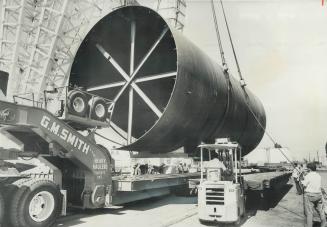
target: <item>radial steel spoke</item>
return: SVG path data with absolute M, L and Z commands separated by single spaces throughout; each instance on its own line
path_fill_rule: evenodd
M 167 73 L 159 74 L 144 76 L 140 78 L 135 80 L 135 83 L 140 83 L 148 81 L 161 79 L 176 76 L 177 74 L 177 72 L 171 72 Z M 90 91 L 95 91 L 109 88 L 118 87 L 124 86 L 123 85 L 127 82 L 123 81 L 118 81 L 120 82 L 116 82 L 108 84 L 92 87 L 91 87 L 85 90 Z
M 132 141 L 132 133 L 133 115 L 133 107 L 134 93 L 132 87 L 130 87 L 129 92 L 129 102 L 128 117 L 128 121 L 127 140 L 127 144 L 130 144 Z M 134 60 L 135 42 L 135 29 L 136 29 L 135 25 L 135 21 L 132 21 L 131 26 L 131 41 L 130 60 L 130 74 L 131 76 L 134 70 Z
M 122 132 L 126 132 L 118 126 L 112 121 L 110 121 L 110 125 L 113 131 L 115 131 L 119 136 L 125 140 L 127 140 L 127 137 L 124 136 Z
M 128 75 L 122 68 L 112 57 L 100 44 L 96 44 L 97 49 L 101 52 L 104 57 L 110 62 L 126 81 L 130 80 Z
M 144 64 L 155 49 L 158 45 L 164 36 L 167 32 L 168 31 L 168 27 L 166 27 L 162 32 L 159 37 L 153 45 L 148 52 L 144 57 L 133 73 L 131 77 L 132 78 L 137 74 L 140 69 Z
M 170 72 L 168 73 L 158 74 L 147 76 L 145 76 L 135 80 L 136 83 L 149 81 L 165 78 L 172 77 L 177 75 L 177 72 Z
M 116 82 L 104 85 L 97 86 L 88 88 L 87 90 L 88 92 L 93 91 L 105 89 L 110 88 L 123 86 L 126 82 L 122 81 L 118 82 Z
M 132 75 L 134 71 L 134 63 L 135 59 L 134 61 L 135 45 L 135 37 L 136 27 L 135 22 L 134 20 L 131 24 L 131 42 L 130 59 L 130 75 Z
M 148 97 L 135 83 L 132 83 L 131 85 L 133 88 L 144 101 L 156 115 L 160 118 L 162 115 L 162 113 L 156 106 Z
M 117 102 L 117 101 L 120 97 L 124 91 L 128 86 L 129 85 L 129 81 L 131 81 L 131 79 L 129 76 L 122 68 L 111 56 L 100 44 L 96 44 L 97 49 L 101 52 L 104 57 L 113 65 L 123 78 L 127 81 L 118 93 L 114 99 L 113 102 Z
M 166 78 L 176 76 L 177 74 L 177 72 L 171 72 L 167 73 L 159 74 L 145 76 L 137 79 L 134 81 L 137 83 L 145 82 L 154 80 Z M 88 88 L 87 91 L 93 91 L 105 89 L 110 88 L 123 86 L 126 82 L 124 81 L 120 81 L 118 82 L 114 82 L 109 84 L 92 87 Z
M 133 107 L 134 93 L 132 88 L 130 88 L 129 91 L 129 96 L 128 113 L 128 124 L 127 135 L 128 133 L 127 138 L 127 142 L 129 145 L 132 141 L 132 132 L 133 116 Z
M 153 45 L 145 56 L 132 74 L 128 79 L 126 84 L 124 85 L 116 96 L 114 100 L 115 101 L 117 101 L 119 98 L 130 84 L 132 83 L 137 73 L 149 57 L 151 54 L 155 49 L 158 45 L 168 30 L 168 28 L 165 28 L 157 40 Z
M 159 118 L 162 114 L 161 112 L 153 103 L 144 92 L 140 89 L 138 85 L 133 82 L 132 82 L 131 86 L 153 111 Z M 117 84 L 122 85 L 127 82 L 116 82 L 118 83 L 114 83 L 106 85 L 95 87 L 87 89 L 87 91 L 93 91 L 108 88 L 115 87 L 112 85 Z M 147 80 L 143 80 L 145 81 L 149 81 Z M 139 81 L 139 82 L 143 82 L 143 81 Z
M 140 69 L 151 54 L 160 42 L 168 30 L 168 28 L 165 28 L 158 39 L 154 44 L 150 50 L 146 55 L 138 66 L 137 68 L 130 77 L 128 75 L 122 68 L 100 44 L 96 44 L 97 49 L 101 52 L 104 57 L 113 65 L 120 74 L 126 81 L 126 82 L 114 99 L 113 102 L 117 102 L 117 101 L 128 86 L 131 85 L 135 92 L 139 93 L 138 94 L 158 117 L 159 117 L 163 116 L 161 112 L 156 106 L 140 88 L 133 81 L 134 78 L 139 69 Z

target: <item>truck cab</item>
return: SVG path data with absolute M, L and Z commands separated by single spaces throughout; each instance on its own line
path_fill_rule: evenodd
M 201 149 L 201 180 L 198 189 L 198 213 L 200 222 L 236 223 L 240 221 L 240 217 L 245 214 L 245 200 L 243 179 L 241 174 L 241 170 L 237 164 L 237 159 L 241 157 L 241 147 L 236 143 L 231 142 L 228 140 L 217 140 L 215 144 L 202 144 L 198 147 Z M 206 151 L 210 161 L 204 161 L 204 155 Z M 211 157 L 215 157 L 212 160 Z

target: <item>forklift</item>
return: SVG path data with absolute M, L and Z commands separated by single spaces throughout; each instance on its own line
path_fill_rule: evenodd
M 245 193 L 244 182 L 241 171 L 241 165 L 238 169 L 238 156 L 241 160 L 241 148 L 238 143 L 232 142 L 228 139 L 219 139 L 213 144 L 203 144 L 199 145 L 201 156 L 201 179 L 198 188 L 198 209 L 199 221 L 202 223 L 210 222 L 227 223 L 236 223 L 240 222 L 241 218 L 245 213 Z M 204 161 L 204 153 L 207 152 L 210 161 Z M 216 158 L 211 159 L 212 155 Z

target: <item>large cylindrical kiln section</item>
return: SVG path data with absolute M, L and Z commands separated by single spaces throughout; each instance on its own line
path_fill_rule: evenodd
M 189 149 L 195 148 L 202 141 L 212 141 L 216 138 L 228 137 L 242 145 L 244 155 L 255 148 L 262 138 L 264 131 L 259 125 L 249 110 L 248 105 L 264 127 L 266 123 L 265 114 L 262 104 L 251 92 L 242 88 L 237 80 L 225 73 L 222 68 L 179 32 L 169 27 L 158 13 L 148 8 L 137 6 L 131 6 L 118 9 L 109 14 L 96 24 L 85 38 L 78 51 L 73 64 L 70 77 L 70 84 L 84 87 L 90 92 L 116 101 L 115 109 L 112 120 L 115 125 L 126 132 L 129 143 L 121 149 L 158 153 L 169 152 L 183 146 Z

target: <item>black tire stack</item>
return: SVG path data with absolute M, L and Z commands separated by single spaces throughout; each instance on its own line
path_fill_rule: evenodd
M 8 218 L 5 220 L 6 226 L 10 225 L 13 227 L 49 227 L 53 225 L 61 212 L 62 206 L 62 196 L 59 189 L 58 185 L 49 180 L 26 178 L 17 181 L 10 185 L 6 186 L 3 195 L 6 196 L 4 206 L 6 214 L 1 214 Z M 38 222 L 32 219 L 29 211 L 29 207 L 32 200 L 35 195 L 40 192 L 45 192 L 49 193 L 53 196 L 54 200 L 54 204 L 53 209 L 50 216 L 46 220 Z M 2 208 L 1 205 L 0 203 L 0 208 Z
M 90 110 L 91 118 L 98 121 L 105 121 L 107 117 L 107 110 L 108 108 L 106 103 L 104 99 L 99 97 L 94 97 L 94 98 L 90 100 Z M 103 108 L 104 110 L 104 112 L 100 114 L 96 111 L 97 109 L 98 108 Z
M 67 100 L 68 112 L 76 116 L 82 117 L 86 117 L 90 116 L 93 120 L 105 122 L 107 118 L 108 114 L 108 106 L 106 102 L 103 98 L 96 96 L 91 97 L 91 95 L 87 95 L 87 94 L 77 90 L 72 90 L 68 92 Z M 76 104 L 78 99 L 78 103 L 80 103 L 83 108 L 77 108 Z M 104 110 L 102 111 L 98 111 L 98 109 Z
M 74 115 L 81 117 L 85 117 L 88 111 L 88 99 L 86 95 L 83 92 L 75 90 L 73 90 L 68 93 L 67 102 L 69 112 Z M 79 110 L 78 110 L 74 104 L 76 101 L 77 100 L 78 100 L 83 103 L 84 107 L 83 109 Z

